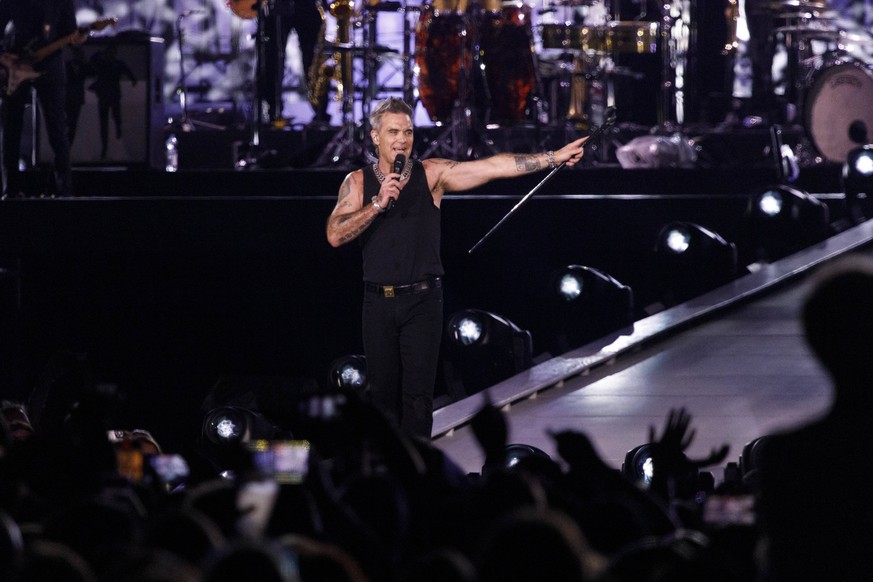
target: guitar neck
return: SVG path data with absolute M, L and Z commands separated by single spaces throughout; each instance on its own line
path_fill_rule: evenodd
M 62 48 L 72 43 L 75 36 L 81 32 L 87 32 L 88 28 L 83 28 L 78 31 L 58 39 L 34 52 L 30 60 L 31 64 L 36 64 Z

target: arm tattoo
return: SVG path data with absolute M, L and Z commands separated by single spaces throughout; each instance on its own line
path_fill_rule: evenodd
M 358 237 L 361 233 L 365 231 L 372 221 L 369 221 L 350 232 L 341 238 L 341 243 L 344 244 Z
M 350 176 L 345 180 L 344 180 L 340 188 L 339 195 L 339 200 L 341 201 L 345 199 L 351 192 L 350 182 L 352 177 Z
M 519 172 L 532 172 L 539 169 L 539 162 L 536 155 L 528 154 L 530 155 L 516 155 L 515 158 L 516 170 Z

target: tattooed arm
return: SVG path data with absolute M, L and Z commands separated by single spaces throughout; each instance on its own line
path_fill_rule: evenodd
M 334 247 L 338 247 L 357 238 L 373 221 L 381 211 L 372 203 L 363 204 L 363 175 L 360 169 L 347 175 L 340 187 L 337 203 L 327 221 L 326 230 L 328 242 Z
M 424 162 L 430 186 L 438 206 L 442 194 L 447 191 L 460 191 L 472 189 L 498 178 L 510 178 L 551 168 L 548 152 L 529 154 L 499 154 L 485 159 L 463 162 L 441 159 L 431 159 Z M 584 155 L 583 145 L 587 137 L 573 141 L 552 154 L 552 161 L 555 166 L 565 163 L 569 166 L 575 165 Z

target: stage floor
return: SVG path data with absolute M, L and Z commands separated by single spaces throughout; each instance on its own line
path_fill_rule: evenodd
M 596 342 L 533 368 L 490 389 L 492 400 L 506 411 L 510 431 L 509 442 L 535 446 L 559 460 L 550 433 L 569 429 L 586 433 L 605 462 L 618 470 L 629 450 L 647 441 L 651 425 L 660 433 L 670 410 L 684 406 L 692 416 L 696 437 L 687 452 L 691 458 L 702 458 L 725 443 L 731 447 L 727 461 L 737 461 L 746 443 L 769 432 L 815 417 L 827 409 L 831 400 L 830 381 L 805 344 L 797 316 L 806 289 L 805 278 L 824 263 L 848 252 L 873 253 L 873 225 L 870 221 L 707 294 L 635 324 L 633 332 L 607 343 Z M 435 444 L 467 472 L 480 472 L 484 458 L 467 422 L 483 402 L 480 394 L 436 411 Z M 723 466 L 712 468 L 718 480 Z

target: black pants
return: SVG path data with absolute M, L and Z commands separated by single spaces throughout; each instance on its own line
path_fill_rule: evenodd
M 443 296 L 441 287 L 416 294 L 399 295 L 389 299 L 375 292 L 365 292 L 363 303 L 363 337 L 370 389 L 374 404 L 396 419 L 403 432 L 430 440 L 433 421 L 433 398 L 443 323 Z
M 71 164 L 70 145 L 66 120 L 66 104 L 65 75 L 62 60 L 51 58 L 41 76 L 33 81 L 39 102 L 49 141 L 54 154 L 55 194 L 62 196 L 72 195 L 71 178 L 72 171 Z M 3 132 L 3 152 L 4 188 L 6 192 L 13 193 L 21 190 L 22 182 L 18 164 L 21 155 L 20 151 L 25 108 L 30 102 L 30 85 L 22 85 L 14 94 L 4 99 L 2 112 Z
M 285 55 L 286 45 L 293 29 L 297 34 L 301 56 L 302 73 L 304 86 L 314 57 L 314 53 L 322 23 L 322 16 L 316 4 L 319 0 L 278 0 L 273 11 L 266 17 L 261 25 L 265 27 L 266 43 L 258 52 L 264 56 L 264 63 L 259 63 L 258 86 L 261 99 L 267 106 L 269 120 L 276 120 L 281 117 L 282 109 L 281 97 L 285 64 Z

